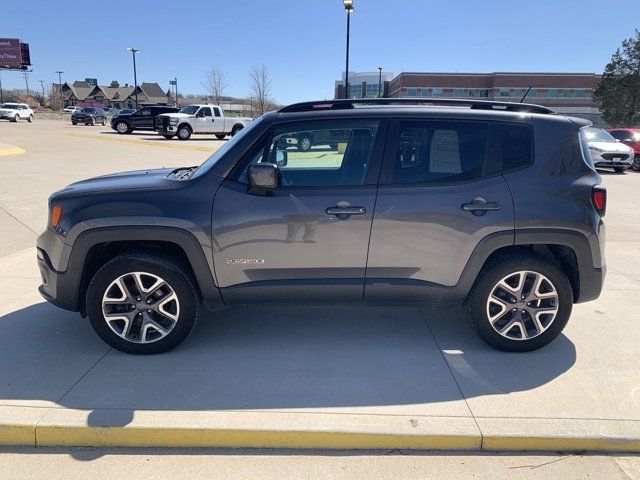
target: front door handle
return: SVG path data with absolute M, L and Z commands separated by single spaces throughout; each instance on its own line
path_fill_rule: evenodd
M 336 215 L 340 219 L 346 219 L 353 215 L 363 215 L 366 213 L 366 209 L 363 207 L 353 207 L 351 206 L 339 207 L 330 207 L 325 210 L 328 215 Z
M 474 216 L 481 216 L 485 214 L 489 211 L 496 211 L 501 210 L 502 206 L 497 202 L 487 202 L 483 197 L 477 197 L 471 202 L 462 204 L 461 208 L 465 211 L 471 212 Z

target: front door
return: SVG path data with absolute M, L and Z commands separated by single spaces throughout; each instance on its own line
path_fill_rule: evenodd
M 474 250 L 483 238 L 502 231 L 508 243 L 514 228 L 514 210 L 510 191 L 501 171 L 501 124 L 478 121 L 434 120 L 430 121 L 398 121 L 391 124 L 372 229 L 364 299 L 372 301 L 429 301 L 445 299 L 457 285 Z M 509 127 L 518 130 L 513 137 L 522 142 L 520 156 L 531 156 L 531 138 L 529 125 L 515 125 Z
M 214 132 L 212 111 L 210 107 L 201 107 L 196 113 L 194 121 L 194 133 L 210 133 Z
M 362 299 L 368 245 L 386 124 L 377 120 L 343 120 L 283 124 L 275 126 L 253 150 L 249 152 L 219 189 L 215 197 L 212 216 L 214 260 L 217 278 L 225 303 L 320 301 L 356 301 Z M 262 162 L 277 163 L 281 177 L 280 185 L 273 190 L 253 192 L 249 186 L 247 172 L 249 165 Z M 302 151 L 296 140 L 304 134 L 319 139 L 309 150 Z M 333 131 L 340 131 L 340 136 L 332 136 Z

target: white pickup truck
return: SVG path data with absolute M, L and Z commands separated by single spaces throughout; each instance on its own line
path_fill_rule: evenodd
M 233 136 L 250 122 L 251 118 L 231 117 L 225 117 L 221 107 L 214 105 L 186 105 L 178 113 L 167 113 L 158 115 L 155 120 L 154 129 L 156 131 L 167 139 L 171 139 L 175 136 L 181 140 L 188 140 L 192 134 L 214 134 L 218 139 L 222 139 L 229 135 Z

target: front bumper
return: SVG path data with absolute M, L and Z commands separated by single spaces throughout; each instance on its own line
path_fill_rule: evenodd
M 617 152 L 599 152 L 591 150 L 592 159 L 595 167 L 602 167 L 615 168 L 613 167 L 629 168 L 633 162 L 633 154 Z
M 47 229 L 37 240 L 37 262 L 40 273 L 42 283 L 38 288 L 39 292 L 47 301 L 60 308 L 73 311 L 79 311 L 78 295 L 81 276 L 82 271 L 68 268 L 64 271 L 57 270 L 55 266 L 60 262 L 61 258 L 65 253 L 67 247 L 52 230 Z

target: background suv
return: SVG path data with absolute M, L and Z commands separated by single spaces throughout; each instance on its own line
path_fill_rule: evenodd
M 632 166 L 635 171 L 640 171 L 640 128 L 617 128 L 615 129 L 609 129 L 608 132 L 616 139 L 632 148 L 634 153 L 634 160 Z
M 152 106 L 142 108 L 132 113 L 125 113 L 121 112 L 113 116 L 110 123 L 112 129 L 121 134 L 126 134 L 136 130 L 154 130 L 155 118 L 159 115 L 165 113 L 170 113 L 179 112 L 178 108 L 163 106 Z
M 102 125 L 106 125 L 106 113 L 101 108 L 89 107 L 83 107 L 82 109 L 74 111 L 71 115 L 71 124 L 76 125 L 79 123 L 83 123 L 86 125 L 93 125 L 97 123 L 101 123 Z
M 20 119 L 27 120 L 28 122 L 32 122 L 34 117 L 34 113 L 32 109 L 27 104 L 21 103 L 5 103 L 0 106 L 0 118 L 8 119 L 13 122 L 16 122 Z
M 604 242 L 606 192 L 592 162 L 585 134 L 589 121 L 557 115 L 546 107 L 512 103 L 426 99 L 422 100 L 385 99 L 381 100 L 341 100 L 291 105 L 251 122 L 199 167 L 150 170 L 103 176 L 73 184 L 51 196 L 49 226 L 36 242 L 43 297 L 57 306 L 87 315 L 95 331 L 112 347 L 131 353 L 160 353 L 176 346 L 189 335 L 203 307 L 214 311 L 222 306 L 252 303 L 462 303 L 480 336 L 499 350 L 524 351 L 540 348 L 558 336 L 569 319 L 573 304 L 598 298 L 605 277 Z M 305 132 L 317 139 L 339 130 L 338 145 L 303 151 L 287 141 Z

